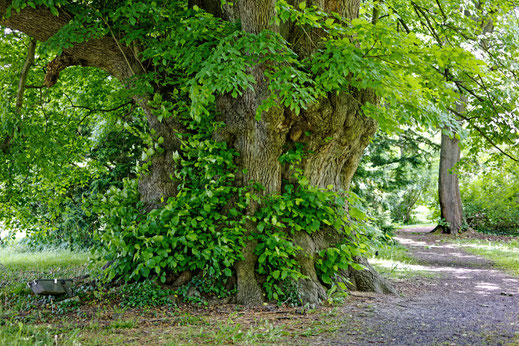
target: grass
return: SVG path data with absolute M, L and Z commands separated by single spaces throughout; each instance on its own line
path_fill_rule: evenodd
M 395 225 L 395 228 L 398 229 L 404 229 L 417 228 L 434 227 L 438 224 L 436 223 L 429 223 L 423 222 L 425 223 L 420 223 L 408 225 Z
M 407 277 L 435 277 L 439 275 L 428 271 L 421 266 L 417 261 L 410 257 L 408 249 L 398 243 L 390 246 L 379 247 L 375 250 L 379 255 L 373 255 L 369 260 L 370 264 L 374 266 L 376 270 L 384 276 L 397 279 Z
M 55 344 L 55 345 L 64 343 L 69 344 L 76 344 L 78 340 L 77 335 L 79 330 L 68 330 L 64 333 L 57 329 L 44 325 L 32 325 L 20 322 L 0 327 L 0 339 L 2 345 L 18 346 L 19 345 L 48 345 Z
M 75 269 L 87 263 L 89 258 L 88 253 L 78 253 L 67 250 L 50 249 L 48 250 L 33 252 L 23 247 L 9 246 L 11 247 L 0 248 L 0 261 L 7 269 L 16 270 L 29 270 L 38 271 L 53 270 L 57 271 L 72 267 Z
M 122 288 L 99 291 L 88 288 L 75 289 L 81 301 L 61 301 L 34 295 L 26 286 L 26 282 L 39 278 L 74 278 L 88 273 L 89 254 L 53 249 L 34 252 L 22 246 L 0 247 L 0 335 L 0 345 L 19 345 L 82 344 L 86 345 L 163 343 L 172 345 L 193 344 L 283 344 L 304 343 L 317 335 L 332 333 L 346 322 L 334 307 L 310 311 L 299 308 L 278 308 L 274 306 L 266 306 L 255 309 L 243 310 L 232 305 L 199 307 L 198 308 L 165 304 L 157 307 L 151 306 L 130 307 L 123 305 Z
M 519 240 L 509 242 L 501 241 L 489 241 L 477 239 L 460 239 L 456 242 L 465 250 L 473 254 L 482 256 L 491 260 L 500 268 L 512 275 L 519 276 Z
M 275 313 L 256 310 L 249 310 L 241 312 L 231 311 L 223 313 L 203 313 L 195 319 L 191 313 L 179 313 L 178 317 L 172 316 L 152 319 L 141 316 L 136 320 L 131 320 L 128 326 L 120 321 L 103 325 L 97 324 L 85 327 L 76 337 L 77 342 L 89 344 L 116 344 L 121 343 L 138 345 L 148 343 L 159 343 L 169 345 L 185 345 L 202 344 L 206 345 L 227 344 L 301 344 L 303 340 L 309 340 L 313 336 L 335 332 L 344 322 L 339 320 L 340 314 L 334 309 L 326 309 L 322 311 L 316 311 L 303 315 L 298 314 L 293 310 L 279 311 L 282 313 Z M 125 327 L 115 328 L 115 324 Z

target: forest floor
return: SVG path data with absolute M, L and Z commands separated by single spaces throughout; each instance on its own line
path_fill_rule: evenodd
M 483 235 L 473 232 L 454 237 L 427 233 L 432 228 L 408 228 L 396 232 L 396 240 L 409 250 L 396 246 L 372 260 L 376 268 L 388 276 L 398 291 L 399 295 L 384 295 L 353 292 L 346 297 L 339 296 L 333 305 L 311 309 L 307 307 L 281 307 L 267 305 L 252 309 L 231 305 L 196 306 L 183 304 L 166 306 L 133 308 L 123 305 L 123 294 L 118 290 L 87 291 L 80 293 L 80 302 L 55 302 L 32 295 L 24 283 L 38 277 L 72 277 L 88 272 L 88 255 L 59 251 L 55 253 L 10 252 L 6 249 L 0 249 L 0 261 L 6 265 L 0 268 L 0 345 L 117 345 L 121 344 L 144 345 L 166 344 L 173 345 L 215 344 L 314 345 L 519 345 L 519 243 L 516 238 Z M 468 252 L 483 253 L 499 247 L 501 255 L 493 262 Z M 511 276 L 497 266 L 510 270 Z
M 313 343 L 341 345 L 371 345 L 375 344 L 394 345 L 519 345 L 519 279 L 496 268 L 493 262 L 465 251 L 455 238 L 430 233 L 432 228 L 412 228 L 397 231 L 395 239 L 410 250 L 410 255 L 418 265 L 413 265 L 414 269 L 438 274 L 431 277 L 418 276 L 398 279 L 393 282 L 400 294 L 394 296 L 354 293 L 352 299 L 342 307 L 341 313 L 346 319 L 332 338 L 328 336 L 319 336 Z M 473 232 L 462 236 L 466 238 L 483 238 L 490 241 L 507 239 L 505 237 L 487 236 Z M 519 253 L 516 249 L 509 255 L 519 257 Z

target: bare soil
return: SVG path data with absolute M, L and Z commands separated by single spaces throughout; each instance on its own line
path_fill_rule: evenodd
M 314 341 L 317 344 L 350 345 L 371 345 L 375 344 L 394 345 L 519 345 L 519 279 L 508 275 L 494 267 L 491 261 L 465 252 L 455 244 L 442 241 L 443 236 L 430 234 L 431 228 L 416 228 L 397 231 L 396 237 L 399 242 L 410 249 L 410 254 L 427 270 L 441 275 L 432 278 L 416 277 L 392 281 L 401 294 L 397 295 L 354 294 L 349 302 L 342 309 L 344 323 L 331 339 L 323 336 Z

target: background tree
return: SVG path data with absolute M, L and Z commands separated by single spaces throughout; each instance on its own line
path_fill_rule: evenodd
M 508 17 L 514 11 L 513 7 L 503 8 L 503 12 L 497 11 L 494 5 L 479 1 L 472 4 L 477 11 L 462 7 L 459 13 L 473 21 L 473 25 L 467 25 L 461 40 L 458 36 L 461 32 L 444 30 L 444 26 L 448 25 L 446 13 L 438 2 L 439 12 L 425 11 L 418 6 L 414 6 L 416 12 L 428 24 L 424 26 L 431 38 L 435 39 L 438 45 L 452 45 L 457 46 L 462 39 L 471 42 L 473 49 L 485 60 L 493 65 L 496 54 L 490 52 L 491 44 L 489 40 L 494 28 L 494 21 Z M 441 220 L 436 229 L 446 233 L 457 234 L 466 226 L 460 192 L 458 175 L 456 171 L 456 167 L 460 160 L 461 151 L 459 133 L 451 133 L 448 128 L 446 133 L 442 133 L 438 186 Z M 507 109 L 512 109 L 514 101 L 513 97 L 506 100 L 501 99 L 504 103 L 496 103 L 497 97 L 493 95 L 496 91 L 487 84 L 497 75 L 493 74 L 487 76 L 475 75 L 466 73 L 455 83 L 461 98 L 450 110 L 460 121 L 464 120 L 470 123 L 478 117 L 466 116 L 467 108 L 481 112 L 486 113 L 486 118 L 501 119 L 506 118 Z M 508 136 L 503 134 L 508 133 L 510 129 L 501 129 L 497 133 L 495 128 L 484 125 L 484 131 L 476 125 L 477 135 L 482 135 L 484 139 L 494 146 Z M 513 72 L 502 63 L 499 67 L 495 66 L 490 68 L 497 70 L 501 79 Z M 498 141 L 493 140 L 484 132 L 491 132 L 493 137 L 501 137 Z M 442 73 L 449 79 L 449 70 L 447 66 Z M 485 107 L 481 107 L 481 102 L 487 103 Z M 490 77 L 489 81 L 484 77 Z M 511 159 L 516 160 L 508 154 Z
M 74 68 L 69 69 L 56 87 L 47 90 L 41 85 L 44 76 L 43 69 L 49 60 L 49 55 L 41 45 L 36 50 L 35 66 L 31 69 L 23 68 L 20 57 L 26 55 L 32 50 L 28 40 L 19 33 L 5 30 L 0 43 L 2 47 L 0 79 L 4 92 L 0 100 L 2 104 L 2 136 L 4 146 L 2 150 L 0 172 L 2 187 L 0 191 L 0 203 L 3 219 L 11 229 L 20 229 L 29 234 L 35 245 L 56 244 L 76 247 L 91 246 L 93 239 L 93 229 L 98 226 L 98 220 L 93 216 L 87 217 L 82 207 L 85 198 L 107 190 L 110 185 L 121 186 L 123 177 L 135 177 L 136 157 L 141 155 L 140 138 L 124 130 L 119 119 L 131 118 L 136 109 L 128 99 L 110 96 L 118 82 L 107 78 L 107 74 L 99 70 Z M 18 80 L 22 70 L 27 72 L 23 106 L 16 96 L 19 89 Z
M 366 150 L 358 169 L 353 179 L 352 190 L 366 201 L 376 226 L 384 230 L 389 230 L 393 228 L 393 224 L 404 224 L 412 222 L 411 214 L 417 203 L 427 196 L 426 192 L 431 188 L 431 181 L 434 158 L 439 150 L 439 145 L 428 138 L 433 134 L 420 133 L 407 128 L 397 136 L 378 132 Z
M 468 225 L 472 228 L 481 232 L 513 235 L 517 236 L 519 232 L 519 189 L 517 163 L 507 158 L 497 156 L 493 159 L 487 154 L 482 154 L 477 162 L 462 168 L 467 172 L 462 178 L 461 193 L 464 204 L 464 210 Z

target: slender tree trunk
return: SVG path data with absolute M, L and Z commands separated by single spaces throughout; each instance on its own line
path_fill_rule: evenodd
M 459 182 L 457 174 L 452 171 L 460 159 L 460 152 L 459 141 L 456 137 L 450 138 L 447 134 L 442 134 L 441 141 L 441 152 L 438 184 L 439 188 L 439 198 L 441 213 L 441 217 L 445 224 L 439 224 L 435 230 L 440 230 L 444 233 L 453 234 L 459 233 L 462 229 L 463 223 L 463 212 L 459 186 Z
M 433 231 L 441 231 L 448 234 L 456 234 L 462 231 L 465 220 L 463 214 L 463 208 L 460 193 L 458 175 L 452 172 L 453 169 L 460 159 L 460 152 L 459 141 L 455 136 L 451 138 L 442 133 L 438 189 L 441 214 L 441 220 L 446 223 L 439 224 Z M 492 19 L 485 21 L 484 18 L 481 22 L 481 36 L 493 31 L 494 24 Z M 464 114 L 468 100 L 466 96 L 461 94 L 460 101 L 456 106 L 456 111 Z M 488 41 L 482 38 L 481 44 L 484 49 L 488 49 Z M 482 2 L 478 2 L 477 8 L 481 8 Z

